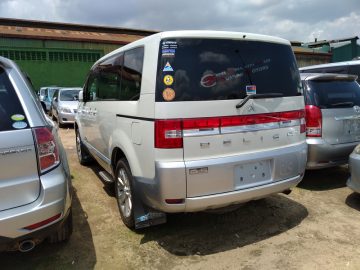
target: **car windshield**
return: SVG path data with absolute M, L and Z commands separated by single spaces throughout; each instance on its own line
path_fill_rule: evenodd
M 60 92 L 60 101 L 77 101 L 78 99 L 79 94 L 80 90 L 63 90 L 61 91 Z
M 219 39 L 181 38 L 177 39 L 165 39 L 161 41 L 158 64 L 156 102 L 173 101 L 221 100 L 236 99 L 242 99 L 251 94 L 259 94 L 278 93 L 284 96 L 295 96 L 302 92 L 300 80 L 295 58 L 290 46 L 286 45 L 266 42 L 237 40 Z
M 48 97 L 50 101 L 53 99 L 54 94 L 56 90 L 55 88 L 49 88 L 48 91 Z
M 305 97 L 307 105 L 314 105 L 319 107 L 323 109 L 330 108 L 352 107 L 356 105 L 360 106 L 360 86 L 355 81 L 333 80 L 326 80 L 322 81 L 307 81 L 308 86 Z

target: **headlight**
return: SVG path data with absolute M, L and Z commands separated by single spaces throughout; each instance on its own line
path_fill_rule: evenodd
M 359 155 L 360 155 L 360 143 L 359 145 L 355 147 L 354 152 L 355 153 Z
M 60 107 L 59 110 L 64 113 L 71 113 L 71 109 L 69 108 L 64 107 Z

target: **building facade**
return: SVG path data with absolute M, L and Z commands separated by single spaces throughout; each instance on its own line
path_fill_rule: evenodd
M 36 91 L 43 86 L 48 86 L 52 85 L 68 87 L 75 86 L 83 86 L 86 75 L 93 63 L 104 55 L 126 44 L 151 34 L 155 33 L 155 31 L 140 30 L 110 27 L 93 26 L 46 22 L 0 18 L 0 55 L 11 59 L 15 61 L 25 73 L 29 75 Z

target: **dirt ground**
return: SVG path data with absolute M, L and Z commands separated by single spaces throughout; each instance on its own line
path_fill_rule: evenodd
M 78 164 L 75 148 L 74 129 L 67 128 L 60 131 L 63 143 L 67 151 L 75 190 L 73 203 L 74 225 L 74 232 L 69 243 L 58 245 L 43 243 L 31 252 L 25 254 L 14 252 L 0 254 L 0 269 L 226 269 L 360 269 L 360 195 L 354 193 L 346 187 L 348 172 L 346 167 L 307 172 L 305 178 L 290 195 L 273 195 L 265 199 L 247 203 L 232 212 L 224 214 L 204 213 L 168 215 L 168 223 L 134 232 L 128 229 L 121 222 L 113 191 L 101 181 L 97 174 L 100 168 L 96 165 L 85 167 Z

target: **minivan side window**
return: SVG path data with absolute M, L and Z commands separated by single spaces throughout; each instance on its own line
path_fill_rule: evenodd
M 90 101 L 101 100 L 119 100 L 123 101 L 130 100 L 139 100 L 141 85 L 144 51 L 144 47 L 139 47 L 127 51 L 113 58 L 106 60 L 96 67 L 91 73 L 87 82 L 86 99 Z
M 144 55 L 144 47 L 139 47 L 125 52 L 123 69 L 122 70 L 122 79 L 120 100 L 138 100 L 140 95 L 141 84 L 143 63 Z

